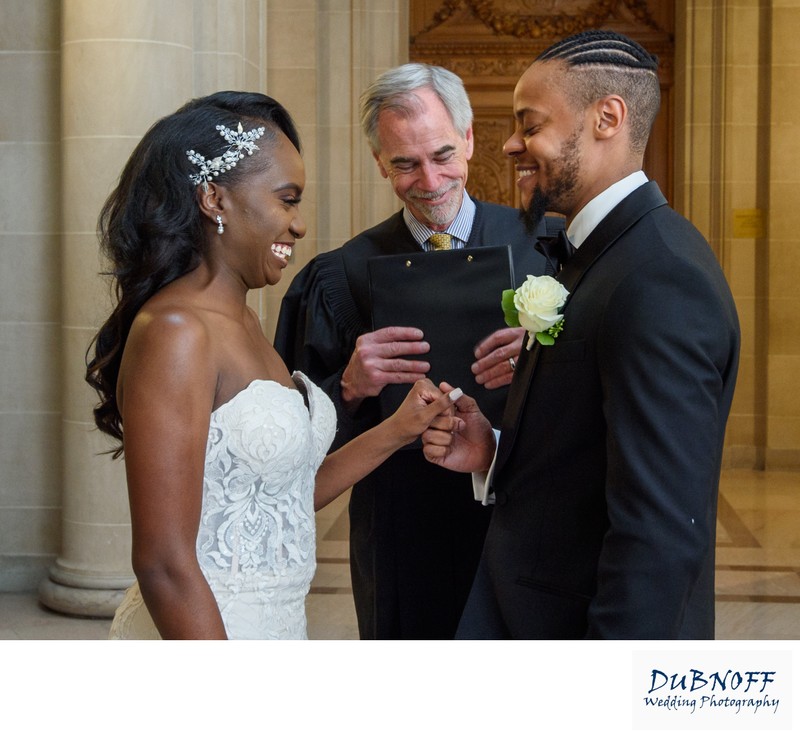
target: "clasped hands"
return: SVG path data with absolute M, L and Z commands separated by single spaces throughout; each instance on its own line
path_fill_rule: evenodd
M 469 472 L 486 471 L 492 463 L 495 447 L 495 437 L 490 423 L 480 411 L 474 399 L 445 382 L 436 387 L 428 378 L 416 382 L 397 411 L 388 419 L 397 426 L 393 432 L 407 443 L 421 436 L 424 457 L 430 462 L 454 471 Z

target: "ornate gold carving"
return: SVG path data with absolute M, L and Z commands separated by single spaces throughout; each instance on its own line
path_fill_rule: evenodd
M 481 200 L 503 204 L 510 204 L 514 202 L 514 194 L 512 174 L 513 170 L 511 162 L 502 152 L 502 147 L 511 132 L 509 118 L 505 115 L 501 120 L 499 116 L 495 118 L 480 117 L 474 121 L 473 128 L 475 140 L 475 152 L 469 167 L 470 174 L 467 188 L 471 196 Z
M 639 24 L 657 31 L 661 30 L 648 9 L 646 0 L 597 0 L 573 3 L 573 12 L 552 12 L 566 3 L 542 2 L 543 9 L 551 12 L 534 14 L 497 12 L 494 0 L 445 0 L 441 8 L 435 12 L 432 19 L 420 32 L 418 36 L 428 32 L 442 24 L 462 8 L 466 8 L 487 28 L 496 36 L 511 36 L 521 39 L 550 39 L 564 36 L 584 30 L 603 26 L 621 8 L 627 10 Z M 411 39 L 412 45 L 417 37 Z
M 462 58 L 454 56 L 430 57 L 426 56 L 426 62 L 434 65 L 446 67 L 463 78 L 468 77 L 510 77 L 519 78 L 533 59 L 529 53 L 515 57 L 482 57 Z
M 496 50 L 493 56 L 491 50 L 471 49 L 480 55 L 474 56 L 468 55 L 468 51 L 458 48 L 426 45 L 423 53 L 414 53 L 414 59 L 449 69 L 463 78 L 472 81 L 476 78 L 500 78 L 513 77 L 515 82 L 530 64 L 534 57 L 544 48 L 527 48 L 516 51 Z M 647 49 L 659 57 L 659 77 L 664 85 L 672 82 L 672 60 L 671 51 L 665 44 L 650 44 Z

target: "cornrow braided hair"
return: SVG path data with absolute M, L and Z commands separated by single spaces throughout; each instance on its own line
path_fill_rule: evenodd
M 639 44 L 626 36 L 612 31 L 598 30 L 587 30 L 563 39 L 547 49 L 536 58 L 535 62 L 564 62 L 571 85 L 567 91 L 576 106 L 582 109 L 603 97 L 616 93 L 625 100 L 629 114 L 632 146 L 638 151 L 643 152 L 660 105 L 660 88 L 657 71 L 658 57 L 650 53 Z
M 647 52 L 640 44 L 625 36 L 611 31 L 589 30 L 568 37 L 556 43 L 540 54 L 536 61 L 561 59 L 571 66 L 598 64 L 627 67 L 655 71 L 658 65 L 658 57 Z

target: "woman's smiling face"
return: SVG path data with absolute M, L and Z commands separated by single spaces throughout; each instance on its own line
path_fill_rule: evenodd
M 285 135 L 278 131 L 273 140 L 265 141 L 255 156 L 266 156 L 270 165 L 244 178 L 228 191 L 225 221 L 225 233 L 222 239 L 225 248 L 237 249 L 239 262 L 247 288 L 254 289 L 278 283 L 291 255 L 296 240 L 305 236 L 306 227 L 298 209 L 305 184 L 305 171 L 301 155 Z

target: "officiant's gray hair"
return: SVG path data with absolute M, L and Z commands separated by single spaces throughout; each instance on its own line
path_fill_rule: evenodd
M 439 98 L 450 115 L 454 128 L 460 136 L 465 137 L 472 123 L 473 114 L 470 102 L 462 81 L 456 74 L 442 67 L 418 63 L 408 63 L 384 72 L 365 90 L 360 99 L 360 117 L 362 129 L 372 150 L 377 153 L 381 149 L 377 130 L 379 114 L 388 108 L 410 118 L 420 113 L 420 103 L 415 91 L 421 88 L 430 88 Z

